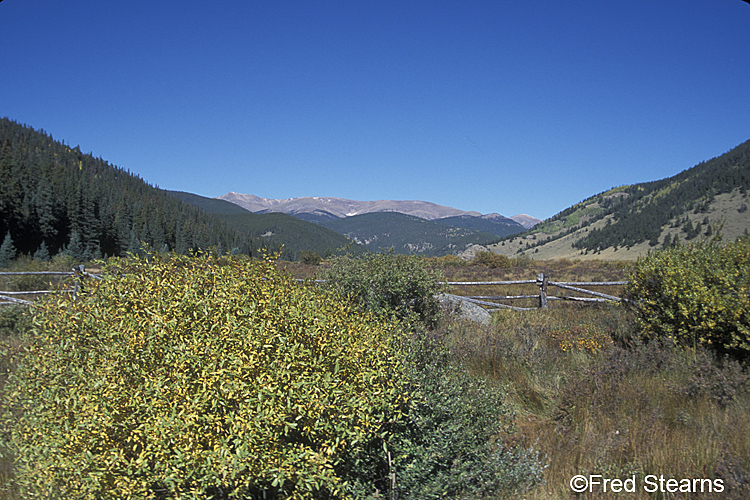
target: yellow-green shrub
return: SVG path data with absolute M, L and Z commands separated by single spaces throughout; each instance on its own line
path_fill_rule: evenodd
M 511 259 L 505 255 L 495 253 L 488 251 L 479 251 L 471 261 L 471 265 L 480 265 L 492 268 L 509 268 L 513 266 Z
M 396 376 L 402 360 L 391 348 L 392 330 L 309 284 L 297 283 L 274 269 L 273 263 L 205 256 L 183 257 L 156 256 L 151 260 L 116 260 L 106 266 L 104 279 L 76 301 L 58 300 L 39 304 L 35 321 L 36 331 L 24 359 L 9 384 L 8 401 L 13 413 L 3 416 L 11 432 L 11 447 L 17 457 L 16 479 L 29 498 L 346 498 L 354 487 L 360 490 L 375 478 L 361 476 L 358 465 L 364 458 L 382 450 L 389 424 L 398 419 L 403 395 Z
M 706 242 L 694 245 L 674 247 L 651 253 L 637 262 L 631 274 L 628 295 L 641 323 L 650 335 L 661 337 L 668 337 L 679 343 L 690 346 L 703 345 L 745 357 L 750 351 L 750 246 L 750 239 L 744 238 L 722 246 L 715 242 Z

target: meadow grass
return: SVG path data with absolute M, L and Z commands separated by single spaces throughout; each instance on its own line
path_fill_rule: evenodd
M 645 344 L 637 340 L 633 319 L 622 305 L 584 306 L 567 304 L 545 310 L 496 312 L 494 324 L 484 327 L 454 320 L 444 321 L 440 326 L 456 357 L 475 375 L 486 377 L 505 388 L 507 397 L 516 409 L 518 427 L 522 430 L 519 444 L 536 447 L 546 458 L 545 483 L 526 494 L 525 499 L 572 498 L 569 482 L 576 474 L 599 474 L 606 478 L 636 478 L 637 492 L 624 494 L 629 498 L 662 498 L 659 492 L 651 494 L 643 490 L 646 474 L 675 478 L 721 478 L 726 489 L 715 498 L 750 498 L 750 398 L 747 372 L 728 362 L 722 366 L 710 353 L 683 349 L 657 342 Z M 619 498 L 617 493 L 605 494 L 599 489 L 585 498 Z M 685 493 L 663 498 L 693 498 Z M 567 344 L 560 342 L 560 331 L 566 334 Z

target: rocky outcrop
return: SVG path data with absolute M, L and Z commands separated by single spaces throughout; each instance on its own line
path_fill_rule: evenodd
M 457 254 L 458 257 L 464 260 L 469 261 L 473 260 L 477 253 L 482 252 L 488 252 L 489 250 L 486 246 L 478 245 L 475 244 L 468 247 L 463 251 Z
M 445 293 L 436 295 L 436 299 L 440 302 L 442 306 L 458 316 L 461 319 L 478 323 L 484 325 L 489 325 L 491 322 L 491 316 L 489 312 L 480 306 L 466 300 L 462 297 L 455 295 Z

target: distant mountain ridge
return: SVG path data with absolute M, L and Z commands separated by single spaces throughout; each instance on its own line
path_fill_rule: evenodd
M 329 214 L 337 218 L 376 212 L 397 212 L 418 217 L 429 220 L 451 216 L 466 215 L 481 216 L 480 212 L 470 211 L 465 211 L 428 202 L 411 200 L 403 201 L 390 200 L 360 201 L 334 197 L 302 197 L 286 199 L 268 199 L 249 194 L 230 192 L 217 198 L 234 203 L 252 212 L 264 212 L 271 211 L 287 213 L 291 215 L 315 213 Z
M 333 255 L 344 252 L 359 254 L 365 249 L 345 236 L 319 225 L 282 213 L 269 213 L 265 214 L 253 213 L 233 203 L 221 199 L 204 197 L 190 193 L 174 191 L 164 191 L 169 195 L 199 208 L 215 216 L 229 226 L 249 237 L 252 247 L 256 249 L 264 249 L 271 253 L 280 252 L 283 259 L 297 261 L 304 252 L 314 252 L 322 256 Z
M 392 249 L 397 253 L 437 256 L 457 253 L 473 245 L 487 245 L 498 241 L 502 236 L 519 232 L 523 230 L 521 226 L 508 219 L 514 227 L 509 228 L 486 221 L 490 230 L 494 229 L 498 234 L 478 230 L 476 227 L 462 227 L 459 219 L 457 224 L 441 223 L 443 219 L 429 220 L 397 212 L 373 212 L 329 220 L 320 224 L 348 238 L 376 253 L 382 249 Z M 462 216 L 462 218 L 480 220 L 480 218 L 471 216 Z
M 498 237 L 503 237 L 522 232 L 527 228 L 513 219 L 504 217 L 497 214 L 490 214 L 478 217 L 466 215 L 447 217 L 432 220 L 432 222 L 445 226 L 460 228 L 477 232 L 491 234 Z
M 489 244 L 509 235 L 523 232 L 539 220 L 526 215 L 516 216 L 520 221 L 495 213 L 483 215 L 475 211 L 465 211 L 429 202 L 412 200 L 404 201 L 389 200 L 361 201 L 332 197 L 305 197 L 286 199 L 268 199 L 249 194 L 230 192 L 215 200 L 229 202 L 257 214 L 283 213 L 330 229 L 373 251 L 385 248 L 392 248 L 398 253 L 418 253 L 426 255 L 441 255 L 460 252 L 468 246 L 479 244 Z
M 466 215 L 490 218 L 504 217 L 496 213 L 484 215 L 475 211 L 466 211 L 426 201 L 410 200 L 388 200 L 360 201 L 336 197 L 301 197 L 285 199 L 272 199 L 260 197 L 255 195 L 229 192 L 217 198 L 234 203 L 252 212 L 267 212 L 271 211 L 287 213 L 291 215 L 306 214 L 315 214 L 326 215 L 330 218 L 338 218 L 375 212 L 397 212 L 418 217 L 429 220 Z M 523 214 L 509 217 L 528 228 L 542 220 Z
M 526 214 L 519 214 L 509 218 L 517 222 L 523 226 L 527 229 L 530 229 L 541 222 L 542 220 Z

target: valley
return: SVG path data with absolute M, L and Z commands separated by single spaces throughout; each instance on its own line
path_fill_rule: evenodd
M 138 252 L 143 242 L 157 249 L 182 253 L 198 249 L 254 255 L 279 252 L 284 260 L 298 260 L 304 255 L 328 256 L 391 249 L 397 253 L 431 256 L 458 255 L 474 245 L 511 257 L 520 256 L 536 259 L 581 259 L 634 260 L 654 249 L 716 237 L 730 241 L 750 231 L 750 141 L 665 179 L 617 187 L 592 196 L 543 221 L 524 214 L 506 217 L 496 213 L 484 214 L 417 200 L 386 200 L 362 201 L 333 197 L 308 197 L 273 199 L 233 192 L 214 198 L 156 188 L 134 174 L 51 138 L 43 131 L 2 118 L 0 125 L 0 175 L 11 180 L 0 188 L 0 234 L 13 250 L 8 258 L 20 255 L 56 255 L 62 251 L 80 260 Z

